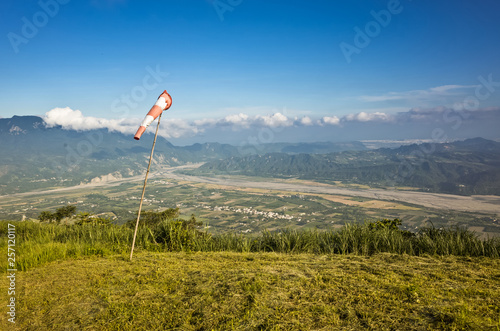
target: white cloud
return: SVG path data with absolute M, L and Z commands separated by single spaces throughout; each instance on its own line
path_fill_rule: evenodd
M 167 138 L 179 138 L 185 136 L 191 136 L 195 135 L 204 131 L 203 129 L 193 124 L 181 119 L 170 118 L 166 118 L 161 120 L 159 132 L 160 135 Z M 135 125 L 138 127 L 138 124 Z
M 311 118 L 307 116 L 303 116 L 305 117 L 302 117 L 299 121 L 300 124 L 305 126 L 309 126 L 313 125 L 313 122 Z
M 452 90 L 461 89 L 474 88 L 478 85 L 443 85 L 445 86 L 433 87 L 435 88 L 430 88 L 429 91 L 435 93 L 443 93 Z
M 331 117 L 324 117 L 321 119 L 321 123 L 327 124 L 330 125 L 340 125 L 340 120 L 337 116 L 333 116 Z
M 85 117 L 80 110 L 73 110 L 68 107 L 64 108 L 55 108 L 46 113 L 44 117 L 44 121 L 48 127 L 53 127 L 59 125 L 65 129 L 78 130 L 84 130 L 101 129 L 106 128 L 112 131 L 118 131 L 122 132 L 127 130 L 130 124 L 126 119 L 114 120 L 92 117 Z
M 162 119 L 159 133 L 161 136 L 177 138 L 184 136 L 192 136 L 204 132 L 207 128 L 224 127 L 230 127 L 234 130 L 245 129 L 252 127 L 286 127 L 294 125 L 294 121 L 279 112 L 271 115 L 262 115 L 250 116 L 243 113 L 238 114 L 231 114 L 219 119 L 209 118 L 191 121 L 180 119 L 165 117 Z M 47 112 L 43 118 L 47 127 L 61 126 L 64 129 L 82 131 L 97 129 L 106 129 L 127 134 L 131 134 L 135 133 L 141 123 L 141 119 L 107 119 L 88 116 L 84 116 L 80 110 L 75 110 L 68 107 L 64 108 L 55 108 Z
M 399 113 L 394 117 L 398 123 L 407 122 L 420 122 L 424 121 L 429 122 L 435 122 L 433 123 L 444 121 L 445 124 L 455 123 L 459 120 L 477 120 L 475 119 L 485 120 L 490 119 L 494 121 L 498 120 L 500 112 L 500 107 L 488 107 L 482 108 L 472 111 L 467 111 L 463 109 L 457 109 L 450 107 L 439 106 L 428 108 L 418 107 L 410 109 L 409 111 Z
M 78 110 L 73 110 L 68 107 L 64 108 L 55 108 L 46 113 L 43 119 L 48 127 L 61 126 L 63 129 L 70 130 L 84 131 L 98 129 L 106 129 L 126 134 L 134 134 L 141 123 L 141 119 L 105 119 L 88 116 L 84 116 L 82 112 Z M 180 119 L 164 118 L 161 122 L 161 135 L 168 138 L 172 137 L 176 138 L 188 134 L 195 134 L 199 132 L 198 128 L 193 124 Z
M 456 95 L 464 95 L 464 90 L 474 88 L 478 85 L 444 85 L 442 86 L 435 87 L 425 90 L 414 90 L 398 92 L 391 92 L 384 94 L 380 95 L 364 96 L 359 97 L 362 101 L 371 102 L 377 102 L 397 100 L 411 100 L 409 101 L 431 99 Z
M 223 122 L 227 123 L 229 125 L 235 125 L 243 127 L 249 127 L 250 123 L 249 121 L 250 117 L 247 115 L 243 113 L 238 113 L 240 114 L 227 115 L 229 116 L 224 117 Z
M 385 113 L 379 112 L 372 113 L 360 112 L 361 113 L 347 115 L 342 119 L 345 121 L 371 122 L 372 121 L 383 122 L 392 121 L 393 117 Z
M 391 114 L 379 111 L 363 111 L 339 117 L 334 115 L 313 118 L 306 116 L 290 118 L 280 112 L 268 115 L 250 115 L 243 113 L 232 114 L 219 118 L 206 118 L 193 121 L 165 116 L 162 119 L 159 132 L 162 137 L 170 138 L 192 137 L 204 133 L 208 130 L 226 130 L 241 131 L 250 129 L 296 127 L 308 127 L 312 129 L 321 126 L 334 126 L 341 127 L 357 123 L 414 123 L 437 122 L 444 121 L 451 116 L 463 115 L 463 119 L 478 119 L 482 120 L 497 117 L 500 109 L 496 107 L 465 113 L 457 111 L 450 107 L 414 108 L 404 111 Z M 96 129 L 105 129 L 126 134 L 134 134 L 138 128 L 142 120 L 137 118 L 119 119 L 108 119 L 86 116 L 80 111 L 67 108 L 55 108 L 47 112 L 44 117 L 45 125 L 49 127 L 60 126 L 64 129 L 82 131 Z M 148 128 L 148 132 L 154 132 L 155 128 Z
M 256 116 L 255 122 L 267 127 L 284 127 L 291 126 L 293 125 L 293 121 L 284 115 L 280 113 L 274 113 L 276 114 L 263 116 L 259 115 Z
M 237 114 L 231 114 L 219 119 L 207 118 L 193 121 L 193 124 L 199 127 L 233 127 L 234 129 L 238 129 L 254 127 L 269 127 L 292 126 L 295 122 L 281 113 L 277 113 L 270 115 L 260 115 L 252 116 L 242 113 Z
M 195 126 L 201 127 L 204 126 L 214 126 L 216 125 L 218 121 L 217 119 L 209 118 L 204 118 L 206 119 L 196 120 L 193 122 Z

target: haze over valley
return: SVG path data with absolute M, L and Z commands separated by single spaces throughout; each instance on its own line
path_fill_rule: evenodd
M 441 143 L 425 142 L 420 144 L 399 142 L 397 147 L 376 149 L 372 142 L 273 143 L 247 146 L 213 143 L 175 146 L 160 136 L 156 147 L 148 206 L 155 211 L 182 205 L 186 214 L 192 213 L 204 220 L 211 231 L 236 231 L 245 233 L 291 226 L 326 229 L 331 224 L 341 225 L 350 222 L 364 222 L 375 217 L 391 217 L 405 219 L 407 228 L 414 231 L 430 222 L 444 226 L 464 225 L 483 235 L 499 235 L 500 229 L 497 219 L 499 215 L 500 143 L 480 138 Z M 138 142 L 131 142 L 129 135 L 104 129 L 81 131 L 48 126 L 42 117 L 0 118 L 0 132 L 6 157 L 2 158 L 0 184 L 3 218 L 12 219 L 36 218 L 43 208 L 54 209 L 63 204 L 73 204 L 82 209 L 111 217 L 118 225 L 131 219 L 136 208 L 138 188 L 143 179 L 149 155 L 150 135 Z M 321 199 L 321 218 L 312 217 L 319 211 L 304 212 L 283 196 L 303 196 L 307 199 Z M 256 204 L 251 200 L 255 196 L 274 196 L 279 201 L 248 212 L 259 224 L 241 220 L 244 209 Z M 210 198 L 202 203 L 197 192 L 201 184 Z M 117 188 L 128 203 L 115 205 Z M 236 195 L 239 199 L 228 199 L 227 194 Z M 275 219 L 267 226 L 264 219 Z M 265 213 L 277 213 L 271 218 Z M 180 194 L 183 189 L 191 193 Z

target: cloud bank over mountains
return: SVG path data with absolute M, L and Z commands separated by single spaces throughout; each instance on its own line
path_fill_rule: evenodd
M 356 114 L 350 114 L 340 118 L 336 116 L 327 116 L 317 119 L 313 119 L 309 116 L 295 117 L 288 116 L 277 111 L 276 113 L 267 115 L 250 115 L 242 113 L 236 114 L 231 114 L 221 118 L 207 118 L 190 121 L 183 119 L 170 118 L 166 115 L 162 119 L 161 133 L 167 138 L 178 138 L 187 135 L 195 135 L 208 129 L 219 128 L 228 128 L 234 131 L 253 128 L 279 128 L 308 126 L 340 126 L 349 122 L 384 122 L 393 121 L 393 116 L 383 113 L 378 112 L 372 113 L 361 112 Z M 142 119 L 127 118 L 121 119 L 109 119 L 86 116 L 79 110 L 74 110 L 68 107 L 65 108 L 55 108 L 47 112 L 43 118 L 48 127 L 60 126 L 64 129 L 82 131 L 97 129 L 106 129 L 127 134 L 135 133 Z
M 392 113 L 363 111 L 342 116 L 324 116 L 316 119 L 310 116 L 288 116 L 285 111 L 267 115 L 249 115 L 244 113 L 232 114 L 219 118 L 205 118 L 197 120 L 188 120 L 163 116 L 160 128 L 160 135 L 166 138 L 180 138 L 204 136 L 211 132 L 223 131 L 230 135 L 241 131 L 269 129 L 277 132 L 281 130 L 297 130 L 302 132 L 306 130 L 327 130 L 331 132 L 338 130 L 346 131 L 352 129 L 369 127 L 371 131 L 382 130 L 392 127 L 396 128 L 418 126 L 446 127 L 453 130 L 461 129 L 467 123 L 474 123 L 478 125 L 499 121 L 500 115 L 500 107 L 486 108 L 469 111 L 444 107 L 436 107 L 432 108 L 413 108 L 403 112 Z M 43 118 L 48 127 L 60 126 L 64 129 L 82 131 L 97 129 L 104 129 L 125 134 L 134 134 L 142 119 L 137 118 L 109 119 L 86 116 L 80 111 L 67 108 L 55 108 L 47 112 Z

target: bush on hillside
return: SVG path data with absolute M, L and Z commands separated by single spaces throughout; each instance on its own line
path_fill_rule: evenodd
M 77 214 L 77 221 L 74 223 L 77 225 L 82 225 L 86 224 L 95 225 L 107 225 L 111 224 L 111 220 L 107 218 L 99 217 L 95 215 L 91 214 L 87 212 L 83 213 L 84 212 Z
M 42 211 L 38 217 L 38 219 L 42 222 L 55 222 L 60 223 L 63 218 L 70 217 L 74 215 L 76 211 L 76 206 L 72 205 L 66 205 L 68 206 L 61 207 L 57 209 L 54 213 L 52 213 L 48 211 Z
M 141 211 L 139 227 L 153 227 L 157 225 L 166 220 L 173 220 L 177 219 L 180 215 L 179 208 L 169 208 L 161 212 L 158 212 L 150 210 L 149 211 L 145 210 Z M 127 227 L 135 228 L 137 218 L 132 219 L 126 222 Z

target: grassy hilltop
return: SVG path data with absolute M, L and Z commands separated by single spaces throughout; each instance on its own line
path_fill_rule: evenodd
M 15 330 L 159 330 L 163 329 L 184 330 L 412 330 L 438 329 L 447 330 L 497 330 L 500 326 L 500 239 L 481 240 L 468 230 L 427 228 L 414 235 L 398 229 L 397 222 L 388 220 L 364 225 L 349 225 L 337 231 L 298 231 L 264 232 L 257 236 L 213 235 L 198 230 L 195 220 L 181 220 L 170 209 L 170 219 L 162 219 L 155 223 L 154 217 L 145 219 L 146 226 L 140 228 L 133 263 L 128 260 L 132 231 L 131 227 L 111 225 L 89 220 L 78 225 L 39 224 L 28 222 L 16 222 L 17 305 Z M 0 222 L 0 247 L 7 252 L 7 222 Z M 2 329 L 12 328 L 3 313 L 0 318 Z M 0 290 L 6 293 L 7 282 L 3 280 Z
M 99 258 L 58 261 L 21 273 L 20 280 L 18 323 L 19 330 L 168 330 L 360 330 L 422 330 L 429 329 L 452 330 L 496 330 L 500 325 L 499 273 L 500 260 L 491 258 L 439 257 L 414 257 L 387 253 L 370 256 L 219 252 L 215 253 L 143 253 L 136 254 L 133 263 L 128 262 L 126 254 Z M 6 324 L 2 313 L 2 325 Z

